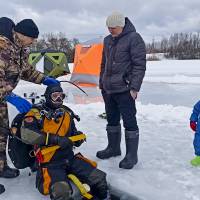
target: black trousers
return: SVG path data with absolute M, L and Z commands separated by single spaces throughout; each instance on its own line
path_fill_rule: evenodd
M 105 103 L 105 107 L 107 118 L 108 126 L 115 126 L 119 125 L 120 121 L 120 115 L 122 116 L 123 122 L 124 129 L 130 131 L 134 131 L 138 130 L 137 122 L 136 117 L 136 110 L 135 101 L 130 94 L 130 91 L 124 92 L 122 93 L 108 94 L 104 91 L 102 91 L 102 95 Z
M 69 182 L 69 180 L 67 177 L 68 174 L 72 174 L 78 177 L 78 178 L 81 182 L 86 183 L 90 185 L 92 194 L 97 196 L 107 194 L 107 188 L 106 175 L 103 171 L 99 170 L 93 166 L 89 163 L 75 156 L 67 165 L 60 165 L 56 166 L 51 165 L 44 167 L 40 167 L 38 171 L 37 170 L 36 183 L 36 187 L 40 192 L 41 193 L 45 195 L 49 194 L 51 186 L 55 183 L 58 182 Z M 106 187 L 101 188 L 102 184 L 106 186 Z

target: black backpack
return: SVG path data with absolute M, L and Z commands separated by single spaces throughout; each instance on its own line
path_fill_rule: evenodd
M 33 145 L 26 144 L 20 140 L 20 128 L 22 124 L 22 120 L 23 120 L 25 114 L 18 114 L 14 119 L 12 123 L 12 129 L 13 127 L 17 128 L 17 132 L 15 136 L 14 136 L 10 134 L 8 138 L 8 153 L 13 164 L 17 169 L 23 169 L 27 167 L 33 168 L 32 167 L 34 166 L 35 162 L 35 157 L 33 156 L 33 152 L 34 148 Z

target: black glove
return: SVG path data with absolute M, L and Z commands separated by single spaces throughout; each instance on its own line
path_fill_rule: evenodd
M 74 142 L 74 146 L 77 147 L 81 146 L 82 143 L 86 141 L 86 139 L 81 139 L 83 140 L 79 140 Z M 75 135 L 78 135 L 83 134 L 81 131 L 77 131 Z
M 82 143 L 86 141 L 84 140 L 81 140 L 74 142 L 74 146 L 77 147 L 81 146 Z
M 51 144 L 60 146 L 62 150 L 63 149 L 68 148 L 72 148 L 73 146 L 73 142 L 68 138 L 64 136 L 52 135 L 49 136 L 48 144 Z

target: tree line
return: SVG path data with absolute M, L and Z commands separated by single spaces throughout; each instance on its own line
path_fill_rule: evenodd
M 79 43 L 79 40 L 75 38 L 73 39 L 68 39 L 65 35 L 64 33 L 52 34 L 54 33 L 49 33 L 45 34 L 40 38 L 37 41 L 37 42 L 32 45 L 31 50 L 32 51 L 39 51 L 45 49 L 61 51 L 66 53 L 67 59 L 69 63 L 73 62 L 74 61 L 75 45 Z
M 166 58 L 175 59 L 200 59 L 200 33 L 177 33 L 173 34 L 167 38 L 163 38 L 159 41 L 155 41 L 155 39 L 153 39 L 151 43 L 146 43 L 146 47 L 147 51 L 148 54 L 163 53 Z M 78 39 L 74 38 L 72 39 L 68 39 L 65 35 L 64 33 L 52 34 L 54 33 L 46 33 L 48 34 L 44 34 L 34 45 L 33 44 L 31 50 L 34 51 L 39 51 L 45 49 L 49 49 L 61 51 L 66 53 L 68 61 L 70 63 L 74 61 L 74 59 L 75 45 L 80 43 Z M 156 55 L 155 58 L 152 59 L 156 59 Z
M 200 33 L 174 33 L 176 34 L 172 34 L 169 38 L 164 38 L 160 41 L 156 41 L 153 39 L 151 43 L 146 44 L 147 52 L 147 53 L 151 54 L 160 53 L 164 53 L 164 54 L 166 58 L 177 59 L 200 59 Z

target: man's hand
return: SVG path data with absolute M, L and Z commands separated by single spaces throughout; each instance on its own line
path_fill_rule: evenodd
M 87 139 L 81 139 L 83 140 L 79 140 L 74 142 L 74 146 L 77 147 L 81 146 L 82 143 L 87 141 L 85 140 Z M 81 131 L 77 131 L 75 135 L 79 135 L 83 134 Z
M 64 149 L 68 147 L 68 148 L 73 146 L 73 142 L 68 138 L 66 136 L 62 136 L 54 135 L 50 134 L 52 135 L 49 135 L 49 139 L 48 144 L 51 144 L 60 146 L 61 149 Z
M 133 99 L 136 100 L 137 98 L 137 96 L 138 92 L 133 90 L 130 90 L 130 93 Z
M 32 104 L 25 99 L 13 93 L 8 94 L 10 95 L 5 96 L 5 100 L 10 103 L 14 105 L 18 110 L 21 113 L 25 113 L 29 111 L 31 109 L 32 105 Z
M 192 121 L 190 121 L 190 128 L 194 131 L 196 131 L 196 126 L 197 126 L 196 122 Z

